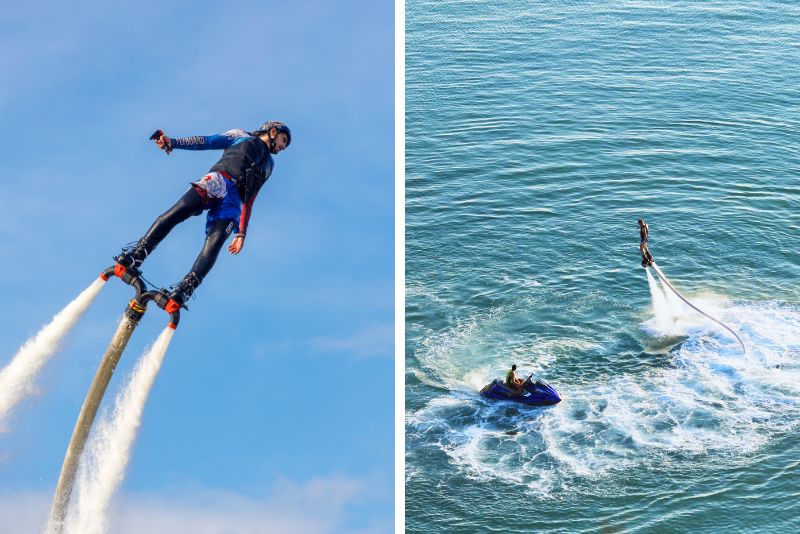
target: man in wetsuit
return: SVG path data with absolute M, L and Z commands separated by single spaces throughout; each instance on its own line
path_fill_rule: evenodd
M 516 393 L 520 394 L 524 393 L 523 383 L 525 383 L 523 379 L 516 378 L 515 373 L 517 367 L 514 363 L 511 368 L 508 372 L 505 379 L 505 385 L 513 389 Z
M 255 133 L 237 129 L 216 135 L 172 139 L 159 130 L 153 138 L 158 146 L 168 154 L 176 149 L 191 150 L 223 149 L 223 155 L 208 173 L 192 184 L 186 193 L 168 210 L 159 216 L 141 239 L 123 250 L 114 260 L 123 267 L 138 271 L 143 261 L 176 225 L 207 210 L 205 244 L 188 274 L 173 287 L 167 307 L 168 312 L 178 309 L 193 293 L 213 266 L 222 247 L 230 234 L 235 232 L 235 238 L 228 248 L 231 254 L 238 254 L 242 249 L 254 201 L 261 188 L 270 176 L 274 166 L 272 155 L 284 150 L 291 143 L 291 132 L 285 124 L 275 121 L 267 121 Z
M 653 263 L 653 258 L 649 251 L 647 244 L 648 239 L 649 235 L 649 228 L 647 224 L 642 219 L 638 219 L 638 224 L 640 232 L 640 252 L 642 256 L 642 267 L 646 267 L 645 268 Z

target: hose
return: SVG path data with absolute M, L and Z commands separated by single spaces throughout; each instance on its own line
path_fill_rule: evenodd
M 732 334 L 738 341 L 741 345 L 744 355 L 747 355 L 747 349 L 744 342 L 734 330 L 724 323 L 708 314 L 693 304 L 677 291 L 667 279 L 655 262 L 651 262 L 650 265 L 659 277 L 664 283 L 668 287 L 684 302 L 693 309 L 699 313 L 720 325 Z

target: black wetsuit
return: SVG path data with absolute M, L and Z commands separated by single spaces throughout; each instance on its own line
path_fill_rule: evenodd
M 178 224 L 195 215 L 199 215 L 204 210 L 204 201 L 200 193 L 195 188 L 191 188 L 170 208 L 158 217 L 145 235 L 150 251 Z M 208 225 L 205 243 L 200 253 L 196 259 L 191 269 L 201 281 L 211 270 L 224 244 L 233 231 L 236 223 L 232 220 L 215 220 Z
M 241 208 L 235 214 L 227 210 L 220 214 L 212 213 L 222 200 L 209 197 L 208 189 L 203 187 L 203 180 L 194 183 L 176 203 L 156 219 L 144 237 L 146 252 L 150 253 L 169 233 L 175 226 L 192 216 L 201 214 L 205 209 L 210 209 L 206 230 L 206 238 L 203 248 L 193 264 L 192 270 L 201 281 L 212 268 L 225 242 L 235 229 L 241 237 L 245 234 L 256 196 L 272 172 L 274 161 L 266 143 L 242 130 L 233 130 L 220 135 L 172 139 L 173 148 L 192 150 L 224 149 L 224 153 L 217 163 L 210 169 L 209 173 L 219 173 L 235 185 L 234 191 L 240 199 L 234 201 L 237 207 L 241 204 Z

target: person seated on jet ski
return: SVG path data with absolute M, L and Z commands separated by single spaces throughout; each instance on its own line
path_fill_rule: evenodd
M 649 226 L 642 219 L 638 219 L 638 224 L 640 231 L 640 252 L 642 256 L 642 266 L 646 268 L 648 266 L 653 263 L 653 258 L 649 251 L 647 244 L 648 239 L 649 235 Z
M 524 381 L 523 379 L 516 378 L 515 373 L 517 367 L 514 363 L 511 368 L 507 373 L 505 381 L 505 385 L 509 387 L 519 394 L 524 394 L 525 391 L 523 387 Z

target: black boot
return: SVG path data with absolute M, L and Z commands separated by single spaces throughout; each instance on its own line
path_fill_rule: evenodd
M 170 299 L 175 301 L 177 304 L 182 305 L 191 297 L 194 291 L 200 284 L 202 280 L 196 275 L 194 271 L 190 271 L 178 284 L 174 286 L 169 296 Z
M 140 269 L 142 263 L 151 250 L 148 250 L 148 244 L 146 239 L 143 238 L 138 241 L 128 246 L 123 248 L 121 253 L 113 258 L 115 262 L 121 265 L 127 269 L 138 270 Z

